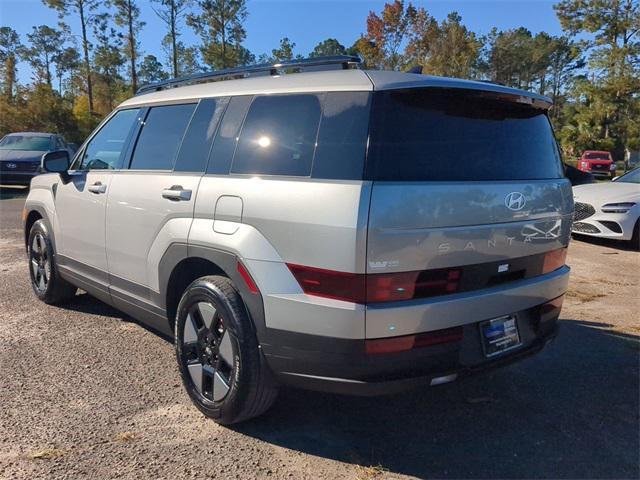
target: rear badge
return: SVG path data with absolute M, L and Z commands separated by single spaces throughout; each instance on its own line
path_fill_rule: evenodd
M 507 272 L 509 269 L 509 264 L 502 264 L 498 266 L 498 273 L 500 273 Z

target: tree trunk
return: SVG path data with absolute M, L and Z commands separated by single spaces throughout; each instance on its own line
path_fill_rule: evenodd
M 133 20 L 131 0 L 127 4 L 128 9 L 127 13 L 128 17 L 129 46 L 130 54 L 130 62 L 132 85 L 132 91 L 135 96 L 137 89 L 137 80 L 136 63 L 136 59 L 135 36 L 133 28 Z
M 15 81 L 15 72 L 16 60 L 14 55 L 8 55 L 5 61 L 5 90 L 4 94 L 10 103 L 13 99 L 13 92 Z
M 81 22 L 82 34 L 82 41 L 84 60 L 85 73 L 87 85 L 88 105 L 90 115 L 93 115 L 94 108 L 93 97 L 93 93 L 90 62 L 89 57 L 89 51 L 86 27 L 87 22 L 84 16 L 83 0 L 78 2 L 79 13 Z
M 172 48 L 173 73 L 173 77 L 176 78 L 179 76 L 178 67 L 177 36 L 176 29 L 176 17 L 175 4 L 172 0 L 170 10 L 170 21 Z

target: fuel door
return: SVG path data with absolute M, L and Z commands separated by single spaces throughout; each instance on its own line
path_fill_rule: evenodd
M 213 228 L 216 233 L 232 235 L 239 229 L 239 225 L 242 223 L 243 201 L 239 196 L 224 195 L 218 198 L 215 208 Z

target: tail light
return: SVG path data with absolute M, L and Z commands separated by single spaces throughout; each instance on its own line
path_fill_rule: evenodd
M 313 295 L 357 303 L 366 304 L 415 299 L 447 294 L 457 292 L 462 271 L 458 268 L 422 271 L 378 274 L 358 274 L 334 271 L 292 264 L 286 264 L 306 294 Z
M 431 346 L 440 344 L 458 342 L 462 340 L 463 336 L 463 327 L 455 327 L 446 329 L 423 333 L 419 334 L 388 338 L 366 340 L 365 345 L 366 353 L 370 355 L 394 353 L 406 351 L 416 348 Z
M 549 273 L 558 269 L 565 265 L 567 252 L 567 248 L 565 247 L 560 249 L 554 250 L 546 253 L 544 258 L 542 275 L 543 274 Z

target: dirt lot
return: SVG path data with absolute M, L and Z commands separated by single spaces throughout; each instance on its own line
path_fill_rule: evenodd
M 1 189 L 0 199 L 0 479 L 70 478 L 125 478 L 129 479 L 184 478 L 404 478 L 639 478 L 639 453 L 640 253 L 605 243 L 572 242 L 568 260 L 573 269 L 570 291 L 562 315 L 560 337 L 538 356 L 509 367 L 446 386 L 385 398 L 353 398 L 285 389 L 274 407 L 265 417 L 234 428 L 223 428 L 206 419 L 191 405 L 180 384 L 171 344 L 105 305 L 83 294 L 65 308 L 50 307 L 36 301 L 30 290 L 19 217 L 24 197 L 9 189 Z

